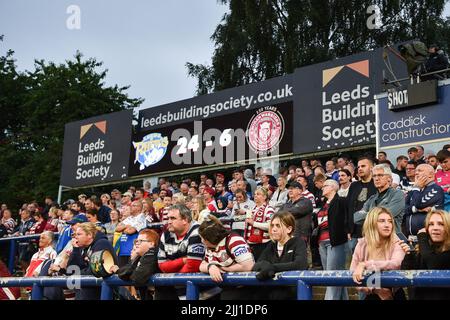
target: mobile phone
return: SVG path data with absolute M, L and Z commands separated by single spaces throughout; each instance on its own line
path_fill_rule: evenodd
M 415 250 L 414 246 L 410 243 L 408 239 L 403 233 L 399 232 L 398 234 L 397 232 L 397 237 L 401 240 L 403 240 L 407 245 L 408 243 L 410 250 L 408 251 L 413 251 Z

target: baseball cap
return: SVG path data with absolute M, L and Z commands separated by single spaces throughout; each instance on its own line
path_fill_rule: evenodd
M 88 222 L 88 221 L 85 215 L 83 214 L 79 214 L 74 217 L 73 218 L 73 219 L 67 222 L 67 224 L 74 225 L 74 224 Z
M 299 183 L 295 181 L 292 182 L 288 184 L 288 188 L 297 188 L 303 190 L 303 186 Z
M 122 195 L 125 196 L 127 196 L 131 198 L 132 198 L 132 194 L 130 192 L 126 192 Z

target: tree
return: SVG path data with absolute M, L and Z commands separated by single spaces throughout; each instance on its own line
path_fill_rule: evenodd
M 395 0 L 391 1 L 379 0 L 315 0 L 220 0 L 221 3 L 229 5 L 229 13 L 225 14 L 221 22 L 217 27 L 211 38 L 215 45 L 211 66 L 187 63 L 188 74 L 197 79 L 197 94 L 203 94 L 270 78 L 293 72 L 295 68 L 324 61 L 415 38 L 420 39 L 428 44 L 441 41 L 444 48 L 448 47 L 449 24 L 441 18 L 446 0 Z M 382 25 L 379 29 L 368 28 L 373 16 L 367 9 L 372 5 L 376 5 L 380 10 Z
M 10 50 L 5 56 L 0 57 L 0 111 L 7 121 L 1 121 L 0 130 L 0 200 L 16 208 L 22 203 L 35 199 L 41 202 L 46 195 L 56 196 L 59 183 L 65 123 L 71 122 L 102 114 L 139 106 L 143 100 L 130 98 L 125 92 L 129 87 L 107 87 L 104 83 L 108 70 L 100 70 L 102 63 L 93 58 L 84 59 L 81 53 L 77 52 L 73 59 L 58 65 L 52 62 L 35 61 L 35 71 L 17 72 L 12 53 Z

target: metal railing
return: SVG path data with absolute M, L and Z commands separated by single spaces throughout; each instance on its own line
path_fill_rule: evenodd
M 40 238 L 40 234 L 36 234 L 34 235 L 27 235 L 23 236 L 11 237 L 0 238 L 0 243 L 5 242 L 9 242 L 10 246 L 9 245 L 8 267 L 9 272 L 12 274 L 14 271 L 15 257 L 17 250 L 17 243 L 24 242 L 30 242 L 31 240 L 35 240 Z M 54 239 L 57 240 L 59 236 L 59 234 L 55 232 L 54 233 Z
M 275 279 L 264 281 L 257 280 L 255 276 L 256 272 L 228 273 L 223 275 L 223 281 L 219 286 L 297 286 L 297 300 L 312 300 L 313 296 L 312 292 L 313 286 L 334 286 L 353 287 L 358 286 L 353 281 L 351 271 L 289 271 L 276 274 Z M 73 283 L 77 282 L 81 288 L 86 287 L 101 286 L 101 300 L 112 300 L 114 287 L 134 285 L 134 283 L 123 281 L 115 275 L 104 279 L 87 276 L 20 278 L 0 278 L 0 287 L 33 287 L 31 300 L 39 300 L 43 298 L 43 287 L 66 287 L 68 282 Z M 409 270 L 407 271 L 385 271 L 378 274 L 377 283 L 380 287 L 450 287 L 450 270 Z M 176 274 L 156 274 L 149 280 L 148 285 L 161 286 L 186 286 L 186 300 L 199 300 L 199 287 L 217 285 L 208 275 L 201 273 L 180 273 Z M 367 286 L 366 282 L 370 278 L 370 274 L 365 277 L 361 286 Z

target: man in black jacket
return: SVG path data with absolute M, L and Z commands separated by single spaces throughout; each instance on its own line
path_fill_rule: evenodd
M 313 210 L 312 202 L 308 199 L 303 197 L 302 192 L 303 192 L 303 188 L 301 184 L 295 181 L 288 185 L 289 195 L 289 199 L 287 203 L 282 206 L 279 211 L 285 211 L 289 212 L 294 216 L 296 223 L 295 229 L 294 236 L 302 238 L 307 244 L 309 242 L 309 238 L 311 234 L 311 218 Z
M 88 222 L 79 225 L 75 232 L 75 241 L 73 250 L 69 258 L 67 271 L 73 270 L 80 275 L 93 275 L 89 263 L 92 254 L 99 251 L 108 250 L 113 257 L 115 265 L 118 262 L 113 248 L 106 235 L 98 230 L 95 224 Z M 76 300 L 99 300 L 101 287 L 84 287 L 84 288 L 75 288 L 76 295 L 75 293 Z
M 374 164 L 372 159 L 365 157 L 358 159 L 358 173 L 359 181 L 353 182 L 350 186 L 349 191 L 347 197 L 347 205 L 349 212 L 349 216 L 353 216 L 357 212 L 362 209 L 364 204 L 368 198 L 377 193 L 377 189 L 375 187 L 372 176 L 372 171 Z M 353 225 L 352 229 L 351 238 L 351 250 L 353 251 L 357 243 L 357 239 L 362 237 L 362 225 Z M 353 221 L 350 222 L 353 224 Z
M 138 237 L 135 241 L 134 247 L 131 253 L 131 262 L 120 268 L 116 265 L 113 266 L 111 271 L 116 273 L 123 281 L 132 281 L 138 291 L 140 296 L 140 300 L 153 300 L 153 297 L 148 290 L 147 284 L 151 276 L 156 273 L 160 272 L 158 265 L 157 255 L 158 249 L 159 237 L 158 233 L 153 230 L 145 229 L 140 231 Z

